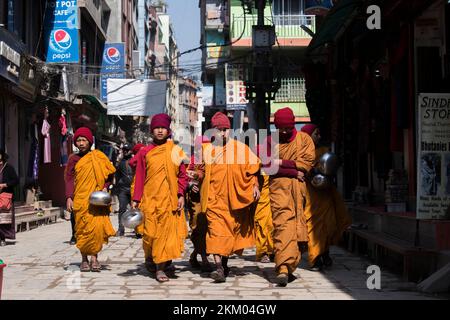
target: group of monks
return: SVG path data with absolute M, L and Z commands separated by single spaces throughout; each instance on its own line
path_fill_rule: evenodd
M 295 278 L 293 274 L 299 264 L 302 252 L 308 251 L 310 267 L 315 271 L 332 264 L 328 248 L 337 242 L 351 222 L 342 199 L 334 186 L 324 190 L 315 189 L 308 181 L 323 148 L 315 148 L 320 138 L 320 129 L 310 123 L 299 131 L 295 130 L 295 117 L 290 107 L 276 111 L 274 120 L 279 139 L 268 138 L 254 150 L 242 142 L 230 137 L 231 124 L 227 116 L 219 112 L 214 115 L 211 121 L 213 132 L 210 137 L 197 137 L 193 147 L 194 151 L 190 159 L 171 138 L 171 118 L 165 114 L 153 115 L 150 126 L 153 142 L 146 146 L 141 146 L 129 163 L 135 173 L 131 191 L 132 197 L 131 208 L 139 208 L 145 219 L 135 232 L 142 234 L 146 268 L 154 274 L 157 281 L 166 283 L 175 269 L 171 261 L 181 258 L 189 232 L 184 209 L 188 211 L 190 235 L 194 248 L 189 260 L 192 267 L 208 272 L 215 282 L 225 282 L 230 270 L 227 259 L 234 254 L 242 255 L 244 249 L 256 247 L 256 260 L 265 263 L 275 262 L 277 283 L 282 287 Z M 90 149 L 93 142 L 92 131 L 83 127 L 75 131 L 74 142 L 80 152 L 70 157 L 65 176 L 66 180 L 67 209 L 74 211 L 77 246 L 82 256 L 80 271 L 99 271 L 101 267 L 97 257 L 102 247 L 115 232 L 109 218 L 110 208 L 89 205 L 89 196 L 93 191 L 107 190 L 115 171 L 109 160 L 102 152 Z M 272 166 L 278 167 L 275 174 L 267 169 Z M 262 157 L 263 151 L 269 151 L 269 156 Z M 212 256 L 214 262 L 211 266 L 208 256 Z M 201 262 L 196 258 L 201 255 Z

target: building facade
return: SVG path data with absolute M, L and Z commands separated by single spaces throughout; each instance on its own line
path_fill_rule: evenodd
M 235 110 L 245 110 L 248 103 L 245 98 L 245 81 L 249 81 L 250 66 L 252 62 L 252 26 L 257 24 L 257 17 L 255 9 L 250 14 L 241 0 L 201 0 L 199 4 L 201 11 L 202 44 L 206 47 L 203 51 L 203 61 L 204 69 L 202 79 L 205 85 L 213 88 L 213 100 L 210 106 L 205 105 L 205 115 L 207 121 L 216 110 L 228 111 L 231 116 Z M 309 44 L 316 29 L 316 18 L 324 16 L 333 5 L 333 1 L 323 1 L 315 7 L 311 1 L 295 0 L 275 0 L 267 2 L 264 14 L 264 21 L 266 25 L 275 25 L 276 39 L 276 44 L 273 48 L 274 80 L 278 83 L 279 88 L 271 105 L 271 124 L 273 120 L 273 113 L 282 107 L 289 106 L 294 110 L 299 128 L 302 123 L 310 121 L 305 95 L 305 77 L 303 69 L 306 49 Z M 230 90 L 224 88 L 233 88 L 235 94 L 231 94 Z
M 373 4 L 381 5 L 374 1 L 361 1 L 341 0 L 325 19 L 308 48 L 307 87 L 307 101 L 312 121 L 320 126 L 323 139 L 328 141 L 343 162 L 338 177 L 339 189 L 348 201 L 355 225 L 366 225 L 362 238 L 368 245 L 368 252 L 372 257 L 377 252 L 370 252 L 370 246 L 374 243 L 385 248 L 377 258 L 392 262 L 392 243 L 398 244 L 403 248 L 410 248 L 417 262 L 408 267 L 397 261 L 397 266 L 416 268 L 414 279 L 424 278 L 449 261 L 442 252 L 450 248 L 449 233 L 450 206 L 444 215 L 422 219 L 417 205 L 420 199 L 418 190 L 424 182 L 418 178 L 423 168 L 424 157 L 418 153 L 424 141 L 419 141 L 420 116 L 419 94 L 426 93 L 450 95 L 450 71 L 448 55 L 450 51 L 450 5 L 448 1 L 434 0 L 384 2 L 380 7 L 382 26 L 381 30 L 367 28 L 366 8 Z M 448 205 L 444 198 L 437 197 L 435 209 Z M 444 156 L 436 167 L 441 174 L 446 170 Z M 428 152 L 427 156 L 437 159 L 439 152 Z M 450 121 L 446 125 L 441 121 L 444 131 L 448 131 Z M 444 179 L 440 178 L 440 188 L 445 190 Z

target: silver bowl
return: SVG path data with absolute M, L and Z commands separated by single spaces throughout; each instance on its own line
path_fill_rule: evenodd
M 96 191 L 90 194 L 89 202 L 91 205 L 100 206 L 107 206 L 111 205 L 112 201 L 112 197 L 111 196 L 108 192 L 100 191 Z
M 123 213 L 121 220 L 121 221 L 125 228 L 133 229 L 139 225 L 143 222 L 143 216 L 142 212 L 138 209 L 131 209 Z
M 319 159 L 318 170 L 324 175 L 335 175 L 337 174 L 338 164 L 338 159 L 336 155 L 336 154 L 329 152 L 325 152 Z
M 326 176 L 321 174 L 317 174 L 311 179 L 311 183 L 315 188 L 320 189 L 324 189 L 328 188 L 331 184 L 329 178 Z

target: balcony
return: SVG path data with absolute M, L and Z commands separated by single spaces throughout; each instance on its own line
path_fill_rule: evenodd
M 312 38 L 308 33 L 304 31 L 301 27 L 303 25 L 309 28 L 312 32 L 316 31 L 315 15 L 278 15 L 273 18 L 266 16 L 265 19 L 265 24 L 270 25 L 274 24 L 276 33 L 280 46 L 304 47 L 308 46 Z M 242 38 L 232 45 L 238 47 L 251 47 L 252 43 L 252 26 L 257 24 L 257 15 L 245 15 L 247 16 L 232 14 L 232 20 L 231 33 L 232 41 L 236 41 L 243 32 Z
M 84 72 L 82 67 L 71 65 L 66 66 L 68 77 L 68 83 L 70 92 L 76 96 L 79 95 L 90 95 L 100 99 L 100 95 L 101 85 L 100 76 L 97 68 L 87 68 Z
M 227 8 L 221 5 L 219 6 L 216 4 L 206 4 L 205 21 L 205 29 L 223 29 L 229 25 L 229 18 Z

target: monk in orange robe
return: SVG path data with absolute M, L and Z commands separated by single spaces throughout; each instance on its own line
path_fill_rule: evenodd
M 351 218 L 347 211 L 345 204 L 335 186 L 331 186 L 325 189 L 317 189 L 307 180 L 305 214 L 308 230 L 308 260 L 312 271 L 320 271 L 324 266 L 327 267 L 331 266 L 333 262 L 329 254 L 329 246 L 337 244 L 345 229 L 351 225 Z M 315 167 L 317 167 L 317 162 L 323 154 L 330 150 L 326 147 L 319 147 L 320 137 L 320 130 L 315 124 L 309 124 L 302 127 L 301 131 L 310 135 L 316 146 L 316 162 Z
M 185 195 L 188 181 L 186 173 L 186 156 L 181 148 L 175 145 L 173 141 L 169 139 L 171 118 L 165 114 L 158 114 L 152 117 L 151 126 L 153 142 L 148 146 L 140 150 L 136 156 L 137 160 L 135 181 L 132 205 L 133 209 L 138 207 L 144 212 L 144 224 L 143 247 L 146 260 L 156 264 L 156 281 L 165 282 L 169 280 L 166 269 L 172 260 L 180 257 L 184 249 L 184 241 L 187 235 L 187 226 L 184 213 Z
M 299 243 L 305 243 L 308 239 L 306 220 L 303 213 L 304 207 L 305 177 L 312 168 L 315 157 L 315 148 L 312 139 L 305 133 L 295 131 L 295 117 L 291 108 L 284 108 L 277 111 L 274 115 L 275 125 L 279 133 L 279 144 L 275 146 L 276 154 L 272 156 L 274 164 L 279 167 L 278 173 L 270 177 L 270 196 L 274 231 L 273 236 L 277 281 L 280 286 L 286 286 L 289 280 L 293 278 L 292 274 L 300 263 L 301 253 L 299 249 Z M 269 139 L 270 144 L 275 143 Z
M 208 254 L 213 254 L 216 270 L 211 273 L 211 277 L 217 282 L 224 282 L 229 272 L 227 264 L 228 258 L 233 253 L 241 255 L 244 249 L 255 245 L 253 230 L 253 217 L 251 213 L 251 205 L 260 198 L 260 194 L 257 176 L 260 169 L 260 160 L 245 144 L 230 138 L 230 122 L 227 116 L 219 112 L 212 117 L 212 123 L 214 134 L 212 143 L 203 146 L 203 160 L 205 167 L 204 178 L 201 187 L 201 195 L 202 211 L 207 213 L 208 229 L 206 237 L 206 250 Z
M 191 162 L 189 165 L 187 173 L 189 178 L 189 190 L 187 194 L 187 208 L 189 215 L 189 225 L 191 229 L 191 233 L 190 238 L 193 244 L 194 248 L 189 260 L 190 265 L 195 269 L 199 269 L 203 272 L 213 272 L 212 268 L 208 260 L 206 252 L 206 240 L 207 226 L 206 213 L 201 211 L 200 192 L 200 185 L 203 179 L 204 168 L 202 165 L 201 160 L 202 144 L 210 142 L 208 138 L 204 136 L 198 136 L 194 142 L 194 153 L 191 157 Z M 202 261 L 200 264 L 196 258 L 198 254 L 200 254 Z
M 90 205 L 89 199 L 92 192 L 102 190 L 106 192 L 114 176 L 115 168 L 105 154 L 97 150 L 90 151 L 93 143 L 93 135 L 89 128 L 83 127 L 75 131 L 74 140 L 76 146 L 81 152 L 70 157 L 65 171 L 65 175 L 67 206 L 67 211 L 73 211 L 75 218 L 75 232 L 77 241 L 76 244 L 82 255 L 82 261 L 79 270 L 83 272 L 90 271 L 100 272 L 101 266 L 98 260 L 98 253 L 101 251 L 103 244 L 108 242 L 108 238 L 116 234 L 111 223 L 109 215 L 111 211 L 111 206 L 103 207 Z M 88 256 L 92 256 L 89 263 Z
M 254 220 L 255 226 L 256 254 L 256 261 L 264 263 L 269 263 L 273 254 L 273 229 L 272 214 L 270 204 L 269 175 L 263 174 L 260 179 L 261 191 L 261 195 L 256 207 L 255 210 Z
M 262 167 L 261 173 L 258 177 L 261 195 L 255 207 L 254 220 L 255 226 L 254 226 L 256 245 L 256 261 L 264 263 L 270 263 L 273 256 L 273 228 L 272 215 L 270 203 L 269 176 Z M 261 160 L 260 151 L 260 146 L 258 146 L 257 152 Z

